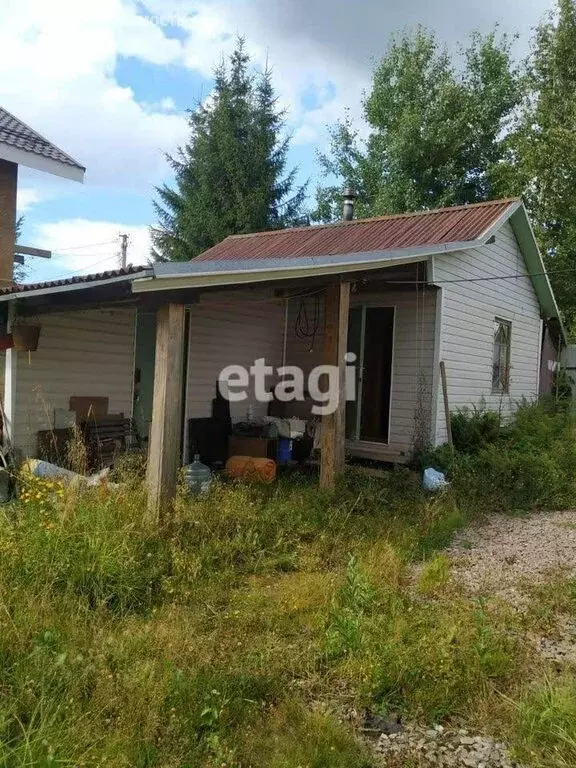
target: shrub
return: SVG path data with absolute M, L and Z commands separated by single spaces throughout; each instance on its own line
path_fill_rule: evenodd
M 573 416 L 568 412 L 556 409 L 552 410 L 540 404 L 522 404 L 516 413 L 513 421 L 502 429 L 497 442 L 483 447 L 473 455 L 461 455 L 456 457 L 453 475 L 454 486 L 462 502 L 487 510 L 498 511 L 541 508 L 550 509 L 571 506 L 576 500 L 576 450 Z
M 460 453 L 473 454 L 483 447 L 498 440 L 500 433 L 501 419 L 499 413 L 485 408 L 483 405 L 476 407 L 459 409 L 451 415 L 451 425 L 454 448 Z
M 330 614 L 326 629 L 326 654 L 329 660 L 338 658 L 360 648 L 362 644 L 361 621 L 366 612 L 370 610 L 375 598 L 375 590 L 364 572 L 360 569 L 357 557 L 351 556 L 348 562 L 346 580 L 336 595 Z
M 519 406 L 511 423 L 498 427 L 499 415 L 481 409 L 463 410 L 453 416 L 455 447 L 444 445 L 420 455 L 419 463 L 422 468 L 430 466 L 445 473 L 453 485 L 451 494 L 458 508 L 470 514 L 475 512 L 549 509 L 572 506 L 576 501 L 576 430 L 573 413 L 563 407 L 549 402 L 531 403 L 524 401 Z

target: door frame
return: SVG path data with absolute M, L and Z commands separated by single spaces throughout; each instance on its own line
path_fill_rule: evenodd
M 350 307 L 350 311 L 357 309 L 362 309 L 361 322 L 361 345 L 358 363 L 360 372 L 358 379 L 358 388 L 356 394 L 356 401 L 357 405 L 356 414 L 355 432 L 354 437 L 349 438 L 347 442 L 378 445 L 390 445 L 393 393 L 393 386 L 395 363 L 396 329 L 397 319 L 397 308 L 396 304 L 383 303 L 377 300 L 368 300 L 355 303 Z M 392 344 L 390 368 L 389 405 L 387 436 L 383 439 L 377 441 L 371 440 L 363 440 L 360 436 L 362 407 L 363 379 L 364 352 L 366 321 L 366 310 L 370 308 L 391 309 L 393 313 L 392 322 Z

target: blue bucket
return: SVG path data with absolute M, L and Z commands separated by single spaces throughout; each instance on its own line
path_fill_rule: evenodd
M 291 458 L 292 452 L 292 440 L 287 438 L 280 437 L 278 440 L 277 455 L 277 464 L 285 464 L 289 462 Z

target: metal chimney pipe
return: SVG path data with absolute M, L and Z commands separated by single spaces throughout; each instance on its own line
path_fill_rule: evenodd
M 357 197 L 357 195 L 353 187 L 346 186 L 344 190 L 343 195 L 343 221 L 351 221 L 354 217 L 354 202 Z

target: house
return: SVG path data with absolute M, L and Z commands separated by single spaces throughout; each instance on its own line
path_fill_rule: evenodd
M 106 397 L 111 412 L 132 415 L 149 437 L 148 480 L 151 508 L 157 511 L 172 495 L 179 462 L 187 462 L 190 420 L 210 417 L 216 383 L 230 366 L 249 368 L 263 358 L 268 366 L 296 366 L 310 382 L 318 364 L 335 366 L 339 395 L 354 389 L 353 401 L 340 396 L 336 409 L 320 416 L 321 482 L 329 487 L 343 467 L 344 454 L 389 462 L 408 462 L 416 445 L 438 445 L 447 440 L 446 401 L 450 410 L 483 403 L 507 416 L 521 399 L 538 396 L 544 323 L 561 335 L 560 316 L 523 202 L 517 198 L 451 208 L 230 237 L 189 263 L 156 264 L 51 282 L 2 288 L 0 298 L 12 325 L 31 321 L 42 326 L 38 350 L 29 354 L 13 353 L 6 357 L 6 393 L 4 404 L 8 433 L 16 446 L 30 456 L 37 451 L 37 432 L 54 427 L 54 409 L 68 409 L 70 396 Z M 265 416 L 271 407 L 248 385 L 244 398 L 230 403 L 232 422 Z M 446 373 L 446 389 L 441 385 L 441 361 Z
M 20 245 L 16 246 L 16 229 L 18 168 L 22 166 L 73 180 L 82 182 L 84 178 L 85 168 L 72 158 L 5 109 L 0 106 L 0 286 L 5 289 L 10 287 L 13 283 L 14 263 L 23 263 L 24 256 L 50 257 L 50 251 Z M 0 390 L 4 398 L 4 375 L 0 379 Z M 13 353 L 9 350 L 5 360 L 10 361 Z M 11 399 L 14 393 L 9 391 L 5 394 Z M 4 355 L 2 354 L 2 367 L 4 363 Z
M 73 180 L 82 182 L 84 178 L 85 168 L 72 158 L 5 109 L 0 106 L 0 270 L 0 284 L 4 285 L 12 283 L 13 263 L 15 244 L 16 204 L 18 176 L 18 166 L 23 166 Z M 46 255 L 46 253 L 33 248 L 20 248 L 18 253 L 32 255 Z

